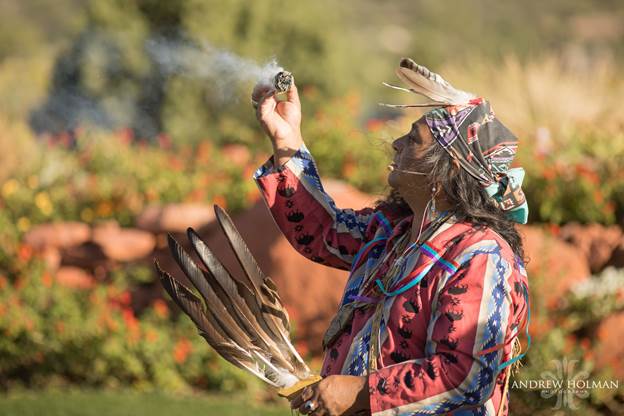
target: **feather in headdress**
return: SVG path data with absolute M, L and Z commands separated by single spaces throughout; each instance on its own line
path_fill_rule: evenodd
M 402 108 L 409 107 L 425 107 L 455 105 L 461 105 L 468 104 L 470 100 L 476 98 L 475 95 L 455 88 L 451 85 L 439 75 L 420 65 L 408 58 L 402 58 L 396 72 L 397 75 L 409 88 L 404 88 L 385 83 L 383 84 L 389 87 L 400 90 L 415 93 L 429 98 L 432 102 L 420 104 L 380 104 L 385 106 Z
M 243 281 L 235 279 L 217 258 L 194 230 L 188 228 L 188 237 L 194 250 L 201 262 L 201 266 L 197 265 L 191 257 L 173 237 L 169 236 L 168 243 L 173 257 L 201 296 L 196 296 L 193 292 L 155 264 L 163 286 L 174 301 L 195 324 L 201 336 L 225 359 L 238 367 L 246 370 L 277 389 L 279 394 L 286 397 L 291 396 L 306 386 L 320 380 L 319 376 L 313 375 L 292 344 L 289 337 L 289 319 L 273 281 L 262 272 L 246 244 L 226 212 L 219 207 L 215 206 L 217 220 L 244 272 Z

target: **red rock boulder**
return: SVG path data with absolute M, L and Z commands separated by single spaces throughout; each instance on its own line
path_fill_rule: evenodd
M 549 311 L 561 306 L 565 295 L 573 285 L 589 278 L 591 274 L 587 260 L 582 250 L 553 236 L 542 228 L 534 226 L 520 226 L 519 230 L 524 242 L 525 257 L 528 259 L 527 270 L 532 295 L 531 302 L 532 313 L 531 332 L 537 336 L 546 332 L 552 327 L 553 323 L 549 316 Z
M 571 223 L 561 227 L 559 235 L 563 240 L 572 244 L 580 249 L 584 254 L 588 260 L 591 272 L 596 273 L 602 270 L 606 266 L 622 239 L 622 230 L 617 226 L 605 226 L 598 224 L 583 225 L 576 223 Z
M 624 343 L 622 343 L 622 333 L 624 333 L 624 312 L 620 312 L 604 319 L 600 324 L 597 330 L 597 344 L 594 353 L 597 368 L 602 368 L 609 369 L 613 372 L 613 376 L 623 380 L 624 377 L 624 366 L 621 365 L 624 360 Z
M 96 226 L 93 230 L 92 240 L 101 247 L 106 256 L 112 260 L 124 262 L 132 261 L 141 259 L 150 254 L 153 250 L 156 244 L 156 239 L 151 233 L 137 229 L 125 228 L 121 228 L 115 221 Z
M 620 241 L 618 245 L 614 250 L 609 260 L 605 266 L 612 266 L 618 268 L 624 268 L 624 236 Z
M 176 233 L 185 232 L 188 227 L 199 228 L 212 222 L 215 218 L 213 208 L 209 205 L 180 203 L 182 204 L 170 204 L 162 206 L 149 206 L 138 216 L 136 225 L 140 229 L 156 233 Z
M 89 240 L 90 236 L 90 229 L 88 225 L 80 222 L 61 222 L 57 223 L 53 223 L 37 225 L 27 232 L 24 238 L 24 242 L 28 245 L 39 251 L 43 251 L 47 247 L 61 248 L 66 248 L 79 245 Z
M 72 288 L 81 289 L 87 289 L 91 288 L 95 285 L 95 281 L 94 277 L 82 269 L 77 267 L 69 266 L 62 266 L 55 272 L 55 279 L 60 285 Z
M 229 144 L 222 147 L 220 152 L 223 157 L 229 162 L 237 166 L 243 167 L 247 165 L 251 159 L 251 155 L 247 146 L 239 144 Z

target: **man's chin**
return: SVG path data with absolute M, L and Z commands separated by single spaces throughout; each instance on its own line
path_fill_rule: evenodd
M 396 175 L 394 171 L 390 171 L 392 172 L 389 172 L 387 178 L 387 182 L 390 187 L 394 189 L 396 189 L 397 185 L 397 180 Z

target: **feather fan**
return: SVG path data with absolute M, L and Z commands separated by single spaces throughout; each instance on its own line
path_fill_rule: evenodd
M 242 281 L 235 279 L 193 229 L 189 228 L 187 233 L 193 249 L 200 261 L 199 266 L 178 242 L 169 235 L 168 242 L 172 255 L 200 296 L 195 294 L 154 262 L 163 286 L 174 301 L 195 324 L 200 334 L 224 359 L 238 367 L 248 371 L 265 382 L 278 389 L 279 395 L 291 397 L 303 388 L 320 380 L 319 376 L 313 375 L 290 341 L 289 334 L 289 318 L 273 281 L 262 272 L 251 252 L 226 212 L 215 204 L 217 220 L 244 273 Z
M 468 104 L 470 100 L 476 98 L 475 95 L 455 88 L 451 85 L 439 75 L 420 65 L 408 58 L 402 58 L 396 72 L 397 75 L 409 88 L 404 88 L 385 83 L 386 86 L 404 91 L 415 93 L 426 97 L 434 102 L 419 104 L 380 104 L 389 107 L 424 107 Z

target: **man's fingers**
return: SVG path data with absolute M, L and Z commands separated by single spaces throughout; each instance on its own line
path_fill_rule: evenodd
M 261 120 L 271 116 L 274 112 L 277 105 L 277 101 L 274 94 L 274 91 L 269 91 L 258 101 L 257 114 L 258 118 Z
M 306 401 L 311 399 L 315 396 L 315 392 L 312 386 L 307 386 L 309 387 L 305 387 L 297 397 L 291 401 L 291 408 L 295 409 L 301 407 Z
M 296 409 L 300 407 L 302 405 L 304 401 L 301 396 L 303 395 L 301 394 L 300 394 L 291 401 L 290 405 L 292 409 Z
M 263 83 L 259 83 L 257 84 L 256 84 L 252 92 L 252 96 L 251 97 L 252 101 L 260 102 L 260 101 L 268 92 L 272 90 L 272 88 L 270 85 Z
M 299 106 L 300 106 L 300 102 L 297 88 L 293 79 L 293 82 L 290 88 L 287 92 L 286 96 L 288 101 Z

